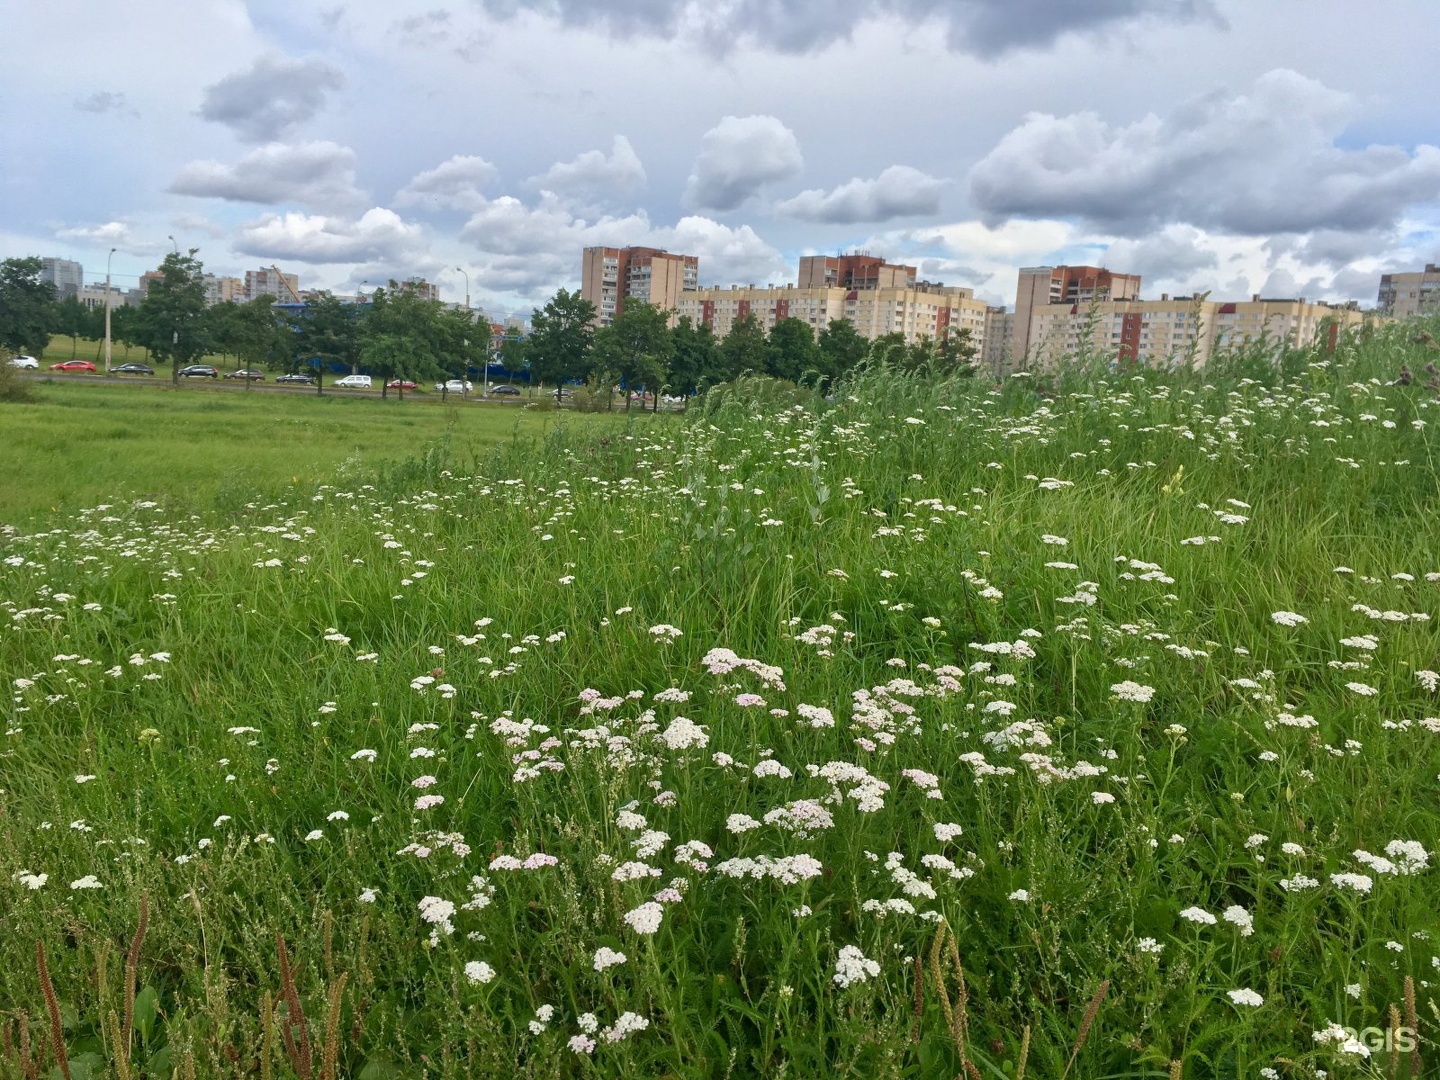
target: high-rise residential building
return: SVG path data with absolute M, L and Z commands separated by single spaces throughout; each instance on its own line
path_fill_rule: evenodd
M 245 271 L 244 299 L 252 300 L 262 295 L 271 295 L 281 302 L 293 302 L 299 300 L 299 280 L 297 275 L 283 273 L 273 266 L 255 270 Z
M 43 257 L 40 277 L 42 281 L 49 282 L 55 286 L 59 299 L 74 297 L 84 284 L 84 275 L 82 263 L 55 257 Z
M 77 300 L 89 310 L 103 310 L 105 303 L 105 286 L 103 282 L 79 289 L 75 295 Z M 139 299 L 138 290 L 126 291 L 112 284 L 110 291 L 110 305 L 112 309 L 124 306 L 136 306 Z
M 1382 275 L 1378 295 L 1379 308 L 1384 312 L 1397 318 L 1406 318 L 1421 314 L 1431 314 L 1440 309 L 1440 266 L 1428 263 L 1421 272 L 1407 272 Z
M 747 286 L 702 289 L 682 296 L 676 314 L 710 327 L 718 337 L 726 336 L 737 321 L 752 315 L 767 334 L 781 318 L 795 318 L 809 325 L 817 335 L 835 321 L 847 320 L 859 335 L 871 340 L 893 333 L 901 333 L 908 344 L 924 338 L 939 339 L 962 328 L 970 330 L 972 342 L 982 349 L 985 338 L 987 306 L 969 289 L 925 283 L 911 287 L 855 288 L 787 286 L 758 288 Z
M 800 259 L 798 283 L 799 288 L 839 287 L 849 290 L 864 290 L 886 288 L 910 288 L 915 286 L 917 274 L 915 267 L 886 263 L 882 258 L 860 253 L 839 256 L 807 256 Z
M 986 369 L 996 376 L 1002 376 L 1008 372 L 1012 361 L 1015 315 L 1002 306 L 986 308 L 984 343 L 981 359 Z
M 389 284 L 392 290 L 409 292 L 423 300 L 439 302 L 439 289 L 437 285 L 430 283 L 424 279 L 416 277 L 401 281 L 391 280 Z
M 206 290 L 206 300 L 207 306 L 233 301 L 242 302 L 246 300 L 244 280 L 234 277 L 207 274 L 202 275 Z
M 698 289 L 699 260 L 697 256 L 676 254 L 649 247 L 590 247 L 583 250 L 581 296 L 596 306 L 596 325 L 609 325 L 622 310 L 627 299 L 640 300 L 670 312 L 672 324 L 682 296 Z
M 1343 330 L 1363 324 L 1367 316 L 1355 306 L 1307 302 L 1304 298 L 1268 299 L 1255 296 L 1250 301 L 1228 302 L 1185 296 L 1162 295 L 1161 300 L 1112 300 L 1039 305 L 1031 311 L 1031 345 L 1026 357 L 1031 368 L 1054 367 L 1062 357 L 1088 349 L 1098 355 L 1125 361 L 1204 367 L 1216 349 L 1237 346 L 1262 339 L 1298 347 L 1308 346 L 1325 337 L 1332 344 Z
M 1015 367 L 1025 369 L 1026 359 L 1034 343 L 1032 313 L 1035 308 L 1055 304 L 1088 304 L 1093 301 L 1138 300 L 1141 281 L 1140 276 L 1114 273 L 1101 267 L 1059 265 L 1020 268 L 1016 298 L 1012 355 Z

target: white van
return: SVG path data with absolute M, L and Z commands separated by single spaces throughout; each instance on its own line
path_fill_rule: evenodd
M 372 389 L 372 377 L 368 375 L 359 375 L 353 374 L 340 378 L 331 385 L 338 388 L 355 388 Z

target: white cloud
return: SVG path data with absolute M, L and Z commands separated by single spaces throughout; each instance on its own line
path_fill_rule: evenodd
M 953 50 L 995 55 L 1012 49 L 1046 47 L 1064 35 L 1112 29 L 1117 25 L 1147 18 L 1183 22 L 1204 18 L 1219 22 L 1210 0 L 1105 0 L 1081 5 L 1067 0 L 846 0 L 658 0 L 634 0 L 604 4 L 588 0 L 479 0 L 485 9 L 504 18 L 525 10 L 537 11 L 569 25 L 599 30 L 622 39 L 637 37 L 687 40 L 712 52 L 725 53 L 741 47 L 767 49 L 785 53 L 808 53 L 851 38 L 863 22 L 889 18 L 914 26 L 933 21 Z
M 124 222 L 114 220 L 99 225 L 81 225 L 58 230 L 55 234 L 57 239 L 87 242 L 98 246 L 103 245 L 127 247 L 133 243 L 133 236 L 130 225 Z
M 355 188 L 355 153 L 349 148 L 326 140 L 298 145 L 272 144 L 256 148 L 232 165 L 211 161 L 195 161 L 184 166 L 168 188 L 172 193 L 270 205 L 292 203 L 329 208 L 348 208 L 363 204 L 365 196 Z
M 949 182 L 907 166 L 897 165 L 885 169 L 875 180 L 855 178 L 827 193 L 821 189 L 810 189 L 778 204 L 775 209 L 780 214 L 806 221 L 847 224 L 865 222 L 882 222 L 901 217 L 932 215 L 938 212 L 942 195 Z
M 628 139 L 622 135 L 615 135 L 609 157 L 601 150 L 586 151 L 572 161 L 555 163 L 543 174 L 532 178 L 526 183 L 544 190 L 571 197 L 581 202 L 604 201 L 636 193 L 645 187 L 647 178 L 643 165 Z
M 745 117 L 726 116 L 703 136 L 701 151 L 696 160 L 685 191 L 684 203 L 689 208 L 723 211 L 735 209 L 758 193 L 765 184 L 794 177 L 804 165 L 796 134 L 773 116 L 757 115 Z
M 232 74 L 206 88 L 200 114 L 203 118 L 227 125 L 243 140 L 255 142 L 267 142 L 279 139 L 296 126 L 312 118 L 323 106 L 327 93 L 344 86 L 344 76 L 339 70 L 317 58 L 300 60 L 274 55 L 259 57 L 247 70 Z
M 992 222 L 1014 216 L 1080 217 L 1118 233 L 1137 234 L 1171 221 L 1240 234 L 1303 232 L 1318 229 L 1357 231 L 1392 226 L 1409 204 L 1440 201 L 1440 148 L 1420 144 L 1413 154 L 1393 145 L 1344 150 L 1336 141 L 1357 111 L 1354 98 L 1284 68 L 1259 76 L 1249 94 L 1214 93 L 1188 102 L 1164 118 L 1152 114 L 1126 126 L 1113 126 L 1092 111 L 1061 117 L 1033 112 L 970 171 L 972 203 Z
M 234 247 L 238 253 L 273 259 L 286 259 L 308 263 L 352 263 L 366 261 L 407 262 L 415 260 L 426 246 L 424 231 L 418 224 L 408 223 L 392 210 L 378 207 L 366 211 L 359 219 L 298 213 L 270 214 L 238 227 Z
M 422 206 L 429 204 L 450 209 L 473 210 L 485 205 L 487 200 L 482 191 L 483 187 L 495 181 L 499 175 L 497 169 L 482 157 L 470 155 L 455 155 L 435 168 L 418 173 L 396 196 L 396 204 Z
M 1104 255 L 1105 265 L 1119 273 L 1140 274 L 1147 293 L 1153 292 L 1152 286 L 1162 283 L 1177 286 L 1168 291 L 1188 291 L 1191 287 L 1206 288 L 1213 284 L 1220 265 L 1219 253 L 1206 245 L 1207 238 L 1203 232 L 1190 226 L 1173 225 L 1138 239 L 1121 238 L 1110 245 Z

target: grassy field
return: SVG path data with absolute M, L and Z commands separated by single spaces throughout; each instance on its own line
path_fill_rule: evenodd
M 1326 354 L 1290 355 L 1282 376 L 1248 359 L 1197 374 L 1093 369 L 1005 381 L 861 373 L 830 402 L 756 381 L 713 393 L 687 416 L 594 430 L 571 424 L 469 461 L 417 453 L 404 468 L 311 478 L 203 513 L 166 497 L 68 512 L 0 537 L 0 666 L 10 683 L 0 747 L 0 1071 L 52 1070 L 57 1040 L 83 1076 L 632 1077 L 1301 1078 L 1430 1076 L 1440 1063 L 1440 637 L 1439 396 L 1394 376 L 1421 365 L 1405 332 L 1386 331 Z M 336 402 L 335 416 L 394 414 Z
M 471 468 L 504 442 L 541 438 L 561 419 L 580 428 L 617 423 L 614 417 L 565 414 L 515 405 L 466 402 L 437 407 L 432 400 L 382 401 L 376 395 L 258 391 L 229 386 L 187 385 L 176 387 L 70 378 L 39 384 L 40 401 L 0 410 L 9 469 L 0 490 L 0 523 L 29 524 L 105 501 L 161 498 L 176 511 L 238 506 L 284 487 L 364 475 L 405 460 L 445 438 L 455 461 Z

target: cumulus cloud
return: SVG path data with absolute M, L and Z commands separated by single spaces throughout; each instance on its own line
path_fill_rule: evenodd
M 534 11 L 571 25 L 595 30 L 617 37 L 683 38 L 719 53 L 743 46 L 765 48 L 788 53 L 809 53 L 849 39 L 863 22 L 881 19 L 894 19 L 913 26 L 931 21 L 943 32 L 950 49 L 990 56 L 1021 48 L 1044 48 L 1064 35 L 1106 30 L 1141 19 L 1221 22 L 1210 0 L 1099 0 L 1084 5 L 1062 0 L 849 0 L 844 4 L 826 0 L 630 0 L 600 5 L 590 0 L 480 0 L 482 7 L 495 16 L 512 17 L 523 11 Z
M 572 161 L 555 163 L 546 172 L 527 181 L 530 185 L 584 202 L 605 200 L 634 193 L 644 188 L 647 178 L 644 168 L 628 139 L 622 135 L 615 135 L 609 157 L 601 150 L 586 151 Z
M 1344 150 L 1336 141 L 1357 110 L 1354 98 L 1282 68 L 1260 76 L 1248 94 L 1215 93 L 1190 101 L 1165 118 L 1151 114 L 1129 125 L 1114 126 L 1092 111 L 1063 117 L 1032 113 L 969 172 L 970 200 L 991 223 L 1015 216 L 1079 217 L 1118 233 L 1136 235 L 1168 222 L 1181 222 L 1247 236 L 1324 229 L 1353 232 L 1393 226 L 1408 205 L 1440 200 L 1440 148 L 1421 144 L 1413 154 L 1393 145 Z
M 105 246 L 129 247 L 134 239 L 129 223 L 114 220 L 100 224 L 79 225 L 58 230 L 55 234 L 57 239 L 79 241 Z
M 301 60 L 274 55 L 258 58 L 249 69 L 234 73 L 206 88 L 200 111 L 202 118 L 227 125 L 242 139 L 253 142 L 267 142 L 279 139 L 296 126 L 312 118 L 323 105 L 328 92 L 344 85 L 344 76 L 339 70 L 317 58 Z
M 179 215 L 172 219 L 171 225 L 176 235 L 202 233 L 213 239 L 218 239 L 225 236 L 228 232 L 227 228 L 199 214 L 186 213 Z
M 814 222 L 848 224 L 863 222 L 883 222 L 896 218 L 938 213 L 942 194 L 948 182 L 907 166 L 897 165 L 885 169 L 875 180 L 855 178 L 827 193 L 821 189 L 810 189 L 778 204 L 775 209 L 783 215 Z
M 233 246 L 238 253 L 277 260 L 284 259 L 308 263 L 351 263 L 365 261 L 400 263 L 412 261 L 425 246 L 424 230 L 418 224 L 408 223 L 392 210 L 376 207 L 355 218 L 297 213 L 267 214 L 238 228 Z
M 1145 286 L 1160 282 L 1189 284 L 1204 279 L 1212 281 L 1219 270 L 1219 257 L 1216 251 L 1206 246 L 1206 237 L 1201 231 L 1189 226 L 1174 225 L 1137 239 L 1120 239 L 1109 246 L 1105 253 L 1105 265 L 1119 272 L 1141 275 Z
M 644 211 L 591 218 L 575 215 L 572 204 L 551 192 L 544 192 L 533 206 L 511 196 L 497 197 L 475 212 L 460 233 L 461 239 L 470 244 L 479 256 L 477 278 L 488 288 L 509 291 L 541 302 L 561 286 L 574 287 L 579 275 L 582 249 L 588 246 L 646 245 L 700 257 L 701 280 L 725 282 L 784 281 L 790 273 L 783 255 L 748 226 L 730 227 L 698 214 L 681 218 L 674 226 L 655 226 Z
M 256 148 L 232 165 L 211 161 L 197 161 L 184 165 L 168 189 L 171 193 L 261 204 L 297 203 L 313 207 L 345 209 L 362 204 L 365 197 L 355 187 L 355 152 L 328 140 L 297 145 L 272 144 Z
M 759 115 L 745 117 L 726 116 L 702 137 L 702 149 L 695 162 L 685 190 L 684 203 L 690 209 L 732 210 L 756 195 L 765 184 L 794 177 L 804 165 L 796 134 L 773 116 Z
M 75 99 L 72 105 L 79 111 L 95 114 L 114 113 L 130 113 L 134 115 L 135 111 L 129 108 L 126 96 L 123 92 L 97 91 L 84 97 Z
M 431 205 L 460 210 L 473 210 L 485 205 L 487 201 L 482 191 L 483 187 L 495 181 L 499 175 L 497 169 L 482 157 L 470 155 L 455 155 L 435 168 L 418 173 L 395 197 L 399 205 Z

